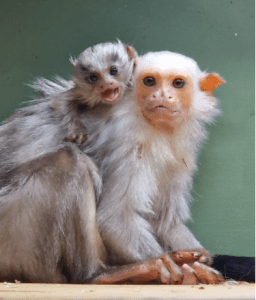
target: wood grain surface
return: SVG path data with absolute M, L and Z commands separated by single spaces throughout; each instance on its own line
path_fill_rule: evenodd
M 0 300 L 9 299 L 41 299 L 53 299 L 57 300 L 72 299 L 128 299 L 180 299 L 185 300 L 194 299 L 198 300 L 205 299 L 219 299 L 223 300 L 228 299 L 237 299 L 241 300 L 246 299 L 255 299 L 255 284 L 229 285 L 207 285 L 185 286 L 173 286 L 159 285 L 155 286 L 151 285 L 113 285 L 109 286 L 99 285 L 88 285 L 54 284 L 32 284 L 10 283 L 0 283 Z

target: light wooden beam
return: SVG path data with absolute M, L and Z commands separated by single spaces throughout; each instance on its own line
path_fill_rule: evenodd
M 98 299 L 102 300 L 111 299 L 121 299 L 130 300 L 145 299 L 149 300 L 158 299 L 207 300 L 224 300 L 237 299 L 242 300 L 255 299 L 255 284 L 231 285 L 206 285 L 188 286 L 144 285 L 112 285 L 108 286 L 98 285 L 82 285 L 60 284 L 31 284 L 9 283 L 0 283 L 0 300 L 11 299 L 41 299 L 53 300 L 80 299 Z

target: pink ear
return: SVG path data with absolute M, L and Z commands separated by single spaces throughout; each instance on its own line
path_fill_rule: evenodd
M 217 73 L 210 73 L 200 79 L 200 89 L 205 92 L 207 92 L 211 95 L 213 95 L 214 90 L 219 86 L 224 84 L 227 82 Z
M 138 54 L 137 53 L 135 49 L 131 46 L 127 45 L 126 48 L 128 54 L 131 59 L 134 59 L 133 71 L 134 71 L 137 65 Z
M 131 46 L 127 45 L 126 48 L 127 52 L 131 59 L 133 59 L 137 58 L 138 55 L 135 49 Z

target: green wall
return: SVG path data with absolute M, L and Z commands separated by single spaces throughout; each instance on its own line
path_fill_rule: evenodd
M 51 78 L 56 74 L 68 79 L 72 73 L 68 60 L 69 55 L 75 56 L 89 46 L 106 41 L 114 41 L 117 37 L 127 43 L 133 44 L 140 54 L 150 51 L 168 50 L 182 53 L 195 59 L 203 70 L 217 71 L 227 80 L 227 84 L 218 88 L 215 94 L 220 100 L 220 105 L 223 113 L 209 129 L 209 139 L 203 148 L 199 160 L 199 170 L 196 175 L 193 195 L 195 200 L 191 206 L 193 219 L 188 225 L 204 246 L 213 253 L 246 256 L 254 256 L 254 181 L 254 10 L 254 0 L 95 0 L 0 0 L 0 70 L 1 78 L 0 121 L 5 119 L 32 97 L 33 93 L 25 84 L 39 76 Z

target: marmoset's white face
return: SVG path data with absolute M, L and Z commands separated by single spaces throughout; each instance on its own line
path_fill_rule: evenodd
M 213 73 L 206 75 L 201 71 L 194 60 L 180 54 L 166 51 L 161 52 L 150 52 L 139 58 L 136 73 L 136 95 L 141 112 L 145 119 L 154 127 L 158 130 L 166 132 L 170 132 L 183 121 L 190 112 L 194 97 L 196 97 L 198 92 L 204 91 L 209 93 L 213 92 L 216 87 L 226 82 L 217 74 Z

